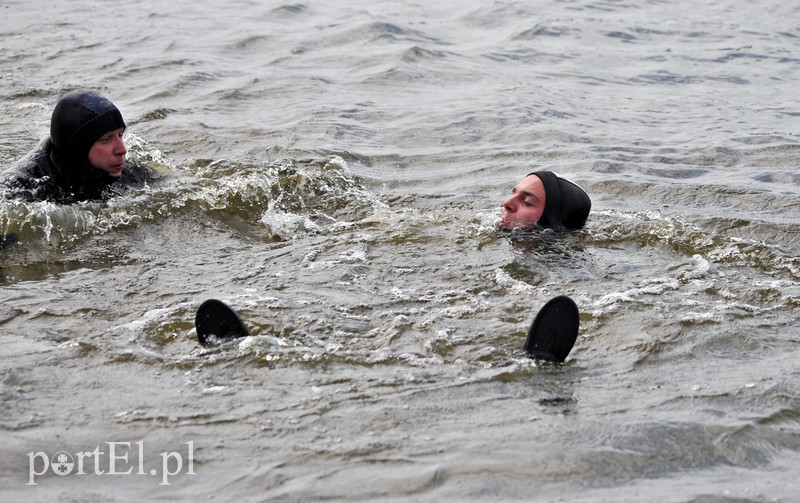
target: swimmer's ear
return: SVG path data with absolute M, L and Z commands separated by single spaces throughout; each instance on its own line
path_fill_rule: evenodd
M 576 341 L 579 327 L 579 312 L 577 306 L 573 300 L 566 296 L 558 296 L 547 302 L 543 308 L 539 311 L 531 325 L 523 350 L 532 358 L 551 361 L 562 362 L 566 359 Z
M 198 339 L 201 345 L 208 346 L 216 342 L 223 342 L 234 339 L 248 336 L 249 334 L 243 323 L 237 313 L 227 305 L 221 301 L 214 299 L 209 299 L 202 303 L 198 309 L 195 319 L 195 323 Z

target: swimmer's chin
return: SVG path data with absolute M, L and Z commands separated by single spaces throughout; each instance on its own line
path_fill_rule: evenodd
M 516 224 L 508 222 L 507 220 L 501 218 L 495 225 L 496 229 L 499 230 L 506 231 L 512 231 L 515 226 L 516 228 Z
M 515 222 L 510 222 L 501 219 L 496 225 L 497 230 L 508 232 L 511 232 L 517 230 L 525 230 L 533 228 L 536 225 L 523 224 Z
M 496 225 L 496 230 L 498 235 L 511 237 L 512 236 L 525 236 L 529 234 L 541 232 L 542 228 L 538 223 L 534 224 L 525 224 L 513 222 L 509 222 L 501 219 Z
M 109 167 L 106 171 L 110 176 L 116 178 L 120 177 L 124 168 L 124 163 L 115 165 Z

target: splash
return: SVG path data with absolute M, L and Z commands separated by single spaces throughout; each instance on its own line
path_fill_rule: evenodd
M 711 264 L 739 267 L 755 268 L 771 274 L 783 272 L 795 280 L 800 280 L 800 258 L 785 253 L 779 245 L 760 240 L 740 238 L 705 229 L 697 225 L 678 217 L 667 217 L 655 210 L 633 213 L 625 213 L 611 210 L 597 212 L 594 219 L 601 223 L 593 229 L 591 233 L 593 243 L 597 245 L 606 245 L 630 242 L 645 248 L 666 246 L 683 256 L 691 257 L 700 265 L 704 260 Z
M 26 242 L 68 245 L 76 243 L 88 237 L 159 222 L 187 213 L 199 216 L 217 213 L 263 226 L 265 234 L 281 240 L 288 240 L 309 233 L 324 233 L 352 225 L 386 206 L 353 176 L 344 160 L 337 156 L 311 161 L 285 160 L 278 162 L 199 161 L 193 165 L 176 168 L 158 151 L 133 135 L 129 140 L 132 161 L 146 165 L 162 176 L 152 185 L 129 191 L 106 201 L 90 201 L 67 205 L 61 205 L 49 202 L 27 202 L 8 199 L 0 193 L 0 236 L 14 234 L 24 238 Z

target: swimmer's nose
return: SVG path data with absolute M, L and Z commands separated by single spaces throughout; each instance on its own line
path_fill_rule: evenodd
M 503 204 L 503 208 L 507 211 L 511 212 L 514 211 L 514 207 L 513 203 L 514 198 L 513 197 L 509 197 L 509 198 L 505 200 Z
M 115 146 L 115 151 L 116 155 L 126 155 L 127 153 L 127 149 L 125 145 L 123 140 L 119 137 Z

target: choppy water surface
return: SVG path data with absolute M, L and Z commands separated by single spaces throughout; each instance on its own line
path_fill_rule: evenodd
M 62 206 L 0 200 L 0 233 L 15 232 L 20 241 L 0 252 L 0 392 L 0 479 L 4 500 L 150 500 L 677 501 L 794 501 L 800 458 L 800 390 L 798 386 L 800 159 L 800 8 L 791 2 L 725 3 L 590 1 L 388 3 L 356 2 L 107 2 L 4 2 L 0 7 L 0 160 L 5 168 L 32 148 L 48 130 L 50 110 L 61 93 L 78 87 L 97 88 L 117 103 L 127 120 L 130 155 L 163 173 L 154 185 L 105 203 Z M 521 176 L 536 168 L 552 169 L 582 184 L 593 197 L 593 212 L 584 231 L 509 240 L 493 232 L 501 202 Z M 582 312 L 580 340 L 561 367 L 530 361 L 519 354 L 527 328 L 539 307 L 559 293 L 573 296 Z M 30 453 L 108 451 L 108 442 L 128 442 L 130 474 L 43 474 L 30 486 Z M 254 337 L 213 348 L 198 347 L 192 322 L 199 303 L 214 296 L 237 308 Z M 161 452 L 191 453 L 194 465 L 160 486 Z

